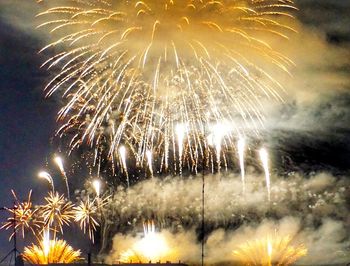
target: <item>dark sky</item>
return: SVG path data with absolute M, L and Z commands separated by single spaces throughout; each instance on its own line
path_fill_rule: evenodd
M 292 94 L 296 97 L 284 106 L 277 117 L 282 118 L 282 122 L 271 119 L 270 128 L 274 129 L 272 134 L 269 134 L 270 145 L 285 157 L 292 157 L 291 167 L 305 166 L 306 170 L 328 170 L 344 174 L 348 172 L 350 153 L 350 84 L 349 80 L 350 62 L 345 58 L 349 56 L 350 36 L 350 1 L 342 0 L 297 0 L 297 4 L 300 9 L 298 17 L 302 23 L 302 29 L 311 34 L 310 39 L 301 39 L 300 46 L 314 42 L 325 50 L 313 51 L 316 57 L 310 61 L 304 61 L 297 67 L 296 84 L 306 87 Z M 46 184 L 38 180 L 36 175 L 53 153 L 50 141 L 55 129 L 55 115 L 58 109 L 58 105 L 55 99 L 44 99 L 43 87 L 48 79 L 48 73 L 39 67 L 43 60 L 37 53 L 45 42 L 40 31 L 34 29 L 36 8 L 32 0 L 0 0 L 0 176 L 1 180 L 0 197 L 0 205 L 7 205 L 11 203 L 10 188 L 15 189 L 21 197 L 25 197 L 29 189 L 33 188 L 35 192 L 46 191 Z M 7 237 L 6 233 L 0 231 L 0 254 L 9 247 L 3 244 Z M 311 101 L 303 101 L 305 91 L 313 95 Z M 310 82 L 302 77 L 310 73 Z M 291 156 L 297 150 L 297 155 Z

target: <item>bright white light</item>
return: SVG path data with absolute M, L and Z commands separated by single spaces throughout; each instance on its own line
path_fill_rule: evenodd
M 124 146 L 120 146 L 119 151 L 119 152 L 122 162 L 124 168 L 126 171 L 126 148 Z
M 53 191 L 54 191 L 54 185 L 52 177 L 49 173 L 45 171 L 42 171 L 38 173 L 38 177 L 44 179 L 48 181 L 51 186 Z
M 94 180 L 93 180 L 92 184 L 96 193 L 97 197 L 98 197 L 100 196 L 101 184 L 100 180 L 96 179 Z
M 49 228 L 48 228 L 43 231 L 43 239 L 42 241 L 43 249 L 46 260 L 48 260 L 48 257 L 50 249 L 50 233 Z
M 55 164 L 56 163 L 63 175 L 65 175 L 64 167 L 62 158 L 58 156 L 57 155 L 54 159 Z
M 64 169 L 63 161 L 61 157 L 57 156 L 55 156 L 54 160 L 56 164 L 57 164 L 64 179 L 66 185 L 67 193 L 67 197 L 70 198 L 70 196 L 68 180 L 66 173 Z
M 270 239 L 268 239 L 267 244 L 267 249 L 269 258 L 271 258 L 273 250 L 273 249 Z
M 122 163 L 122 165 L 124 169 L 127 179 L 128 188 L 130 185 L 129 178 L 127 169 L 126 158 L 126 148 L 124 146 L 120 146 L 119 149 L 119 153 Z
M 183 150 L 183 144 L 185 135 L 187 131 L 187 126 L 184 124 L 177 124 L 175 130 L 175 131 L 177 138 L 178 145 L 179 151 L 179 155 L 180 159 L 182 158 Z
M 238 141 L 237 145 L 238 149 L 239 160 L 240 166 L 241 176 L 243 191 L 244 194 L 245 190 L 245 171 L 244 162 L 245 144 L 245 139 L 241 137 Z
M 144 225 L 144 237 L 140 241 L 135 244 L 133 248 L 137 253 L 141 254 L 151 261 L 156 261 L 160 260 L 169 252 L 169 248 L 163 236 L 155 231 L 155 227 L 153 222 L 151 222 Z
M 210 131 L 211 133 L 208 137 L 208 144 L 215 147 L 216 151 L 216 155 L 218 167 L 219 171 L 220 169 L 220 159 L 222 142 L 223 138 L 229 133 L 230 129 L 230 127 L 228 123 L 224 121 L 225 122 L 218 123 L 212 126 Z

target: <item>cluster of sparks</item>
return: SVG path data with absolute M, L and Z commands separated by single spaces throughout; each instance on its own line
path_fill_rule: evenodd
M 63 263 L 72 263 L 78 261 L 80 258 L 80 254 L 81 254 L 79 250 L 75 250 L 63 240 L 58 240 L 56 239 L 50 240 L 49 231 L 44 231 L 42 240 L 40 241 L 39 245 L 32 244 L 31 246 L 25 247 L 22 256 L 25 261 L 31 264 L 36 265 L 41 265 Z
M 48 8 L 37 16 L 42 22 L 39 27 L 45 27 L 52 35 L 54 41 L 41 50 L 58 51 L 42 65 L 59 71 L 46 86 L 47 96 L 57 93 L 62 94 L 65 104 L 57 116 L 61 124 L 57 135 L 68 137 L 71 151 L 85 144 L 95 149 L 95 164 L 103 156 L 125 168 L 122 149 L 127 149 L 135 158 L 138 165 L 148 165 L 153 175 L 153 169 L 149 162 L 151 155 L 157 155 L 159 171 L 167 171 L 172 161 L 178 165 L 180 173 L 184 165 L 195 171 L 199 162 L 208 156 L 215 158 L 220 169 L 220 159 L 246 127 L 257 129 L 264 123 L 263 100 L 282 100 L 279 94 L 283 87 L 270 73 L 278 69 L 286 73 L 293 62 L 273 47 L 276 40 L 287 39 L 289 34 L 296 31 L 290 25 L 293 18 L 292 12 L 296 9 L 292 0 L 265 0 L 223 1 L 201 0 L 146 0 L 142 1 L 94 0 L 42 0 L 40 4 Z M 216 148 L 211 150 L 208 135 L 212 135 Z M 229 125 L 223 132 L 221 125 Z
M 94 233 L 99 225 L 95 217 L 96 215 L 97 217 L 98 207 L 100 207 L 95 204 L 95 200 L 90 200 L 89 196 L 86 201 L 82 201 L 80 204 L 75 207 L 74 208 L 75 215 L 74 220 L 79 223 L 81 229 L 83 230 L 84 234 L 88 231 L 89 237 L 94 243 Z
M 279 266 L 286 266 L 290 265 L 294 263 L 299 259 L 307 254 L 307 250 L 303 245 L 293 246 L 291 243 L 293 239 L 289 236 L 282 237 L 274 236 L 269 236 L 265 238 L 249 241 L 241 246 L 233 252 L 236 260 L 240 261 L 243 265 L 256 266 L 270 266 L 274 265 Z
M 10 217 L 7 220 L 1 227 L 0 229 L 4 229 L 7 230 L 13 228 L 13 232 L 10 236 L 10 240 L 19 229 L 22 235 L 24 239 L 25 231 L 28 229 L 33 233 L 42 226 L 43 222 L 37 219 L 37 209 L 33 208 L 31 200 L 31 196 L 32 192 L 31 190 L 28 195 L 28 199 L 24 201 L 20 201 L 15 193 L 12 189 L 11 191 L 14 198 L 14 204 L 13 208 L 4 208 L 10 213 Z
M 123 252 L 120 256 L 119 261 L 123 263 L 137 262 L 160 261 L 165 258 L 168 258 L 171 252 L 171 250 L 168 246 L 165 240 L 160 233 L 156 232 L 155 226 L 153 221 L 144 223 L 144 237 L 139 241 L 134 244 L 133 247 Z
M 118 163 L 130 186 L 127 161 L 128 151 L 135 158 L 137 166 L 146 166 L 152 178 L 155 171 L 164 172 L 173 169 L 181 175 L 184 167 L 196 173 L 200 161 L 208 167 L 208 162 L 220 172 L 222 161 L 226 162 L 226 152 L 236 147 L 241 175 L 243 195 L 245 191 L 245 128 L 256 130 L 264 124 L 263 101 L 283 101 L 279 93 L 284 87 L 272 76 L 272 71 L 287 72 L 293 62 L 273 47 L 276 40 L 287 39 L 289 34 L 296 31 L 290 25 L 295 7 L 292 0 L 245 0 L 239 1 L 181 0 L 40 0 L 40 4 L 48 8 L 37 16 L 43 21 L 38 27 L 46 27 L 55 40 L 40 51 L 50 50 L 57 52 L 42 64 L 57 73 L 46 86 L 47 97 L 58 92 L 63 98 L 64 105 L 57 116 L 60 126 L 57 132 L 58 136 L 68 138 L 70 151 L 86 145 L 94 150 L 94 166 L 104 156 L 112 162 L 113 170 Z M 39 243 L 25 248 L 23 258 L 31 264 L 70 263 L 79 259 L 80 251 L 76 251 L 64 241 L 55 239 L 57 235 L 74 220 L 93 242 L 94 234 L 98 226 L 99 210 L 107 203 L 108 197 L 100 197 L 100 182 L 93 182 L 96 198 L 87 197 L 76 204 L 71 203 L 68 179 L 61 158 L 56 156 L 55 161 L 65 182 L 68 198 L 55 191 L 54 182 L 50 174 L 43 171 L 38 175 L 49 182 L 51 190 L 45 198 L 45 204 L 33 208 L 30 193 L 27 201 L 21 202 L 13 191 L 15 202 L 13 209 L 7 209 L 12 214 L 1 228 L 21 230 L 23 237 L 26 231 L 43 236 Z M 234 251 L 234 257 L 246 265 L 290 265 L 308 252 L 304 246 L 292 246 L 290 237 L 270 237 L 260 240 L 249 241 Z M 121 255 L 120 262 L 141 261 L 155 261 L 170 255 L 170 250 L 162 236 L 156 232 L 153 221 L 144 225 L 144 237 Z M 265 176 L 267 199 L 271 201 L 271 185 L 267 150 L 262 148 L 259 153 Z M 55 237 L 50 241 L 49 235 L 51 229 Z M 154 158 L 158 159 L 156 171 Z
M 88 196 L 85 200 L 81 200 L 76 204 L 74 204 L 63 195 L 56 192 L 50 191 L 44 199 L 45 203 L 34 207 L 31 201 L 31 192 L 29 193 L 28 200 L 23 202 L 19 201 L 14 191 L 12 191 L 15 200 L 15 204 L 13 208 L 8 208 L 10 216 L 1 228 L 7 230 L 13 228 L 13 232 L 10 237 L 10 240 L 18 230 L 21 230 L 23 238 L 25 238 L 25 233 L 30 232 L 36 237 L 49 228 L 54 232 L 54 238 L 56 238 L 57 232 L 63 234 L 63 226 L 70 226 L 73 221 L 78 223 L 83 232 L 88 234 L 90 239 L 94 242 L 94 233 L 99 225 L 98 220 L 101 214 L 97 211 L 104 206 L 108 201 L 109 197 L 100 197 L 99 195 L 92 200 Z

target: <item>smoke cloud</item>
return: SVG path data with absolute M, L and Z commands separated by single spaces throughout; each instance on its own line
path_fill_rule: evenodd
M 205 254 L 207 263 L 232 262 L 234 258 L 232 252 L 247 241 L 264 238 L 268 235 L 285 236 L 291 236 L 295 244 L 304 244 L 308 250 L 308 255 L 299 262 L 308 265 L 318 265 L 330 263 L 343 263 L 350 259 L 347 252 L 350 244 L 349 203 L 349 181 L 345 178 L 337 178 L 325 172 L 312 176 L 291 175 L 287 177 L 273 177 L 271 191 L 271 204 L 266 199 L 266 190 L 263 176 L 251 174 L 247 177 L 246 195 L 242 195 L 242 188 L 239 176 L 231 175 L 205 175 L 206 184 L 205 197 Z M 113 196 L 105 212 L 112 224 L 118 227 L 111 230 L 110 238 L 113 238 L 111 251 L 106 260 L 113 263 L 119 260 L 122 253 L 129 249 L 144 237 L 141 232 L 142 222 L 148 220 L 154 220 L 158 229 L 172 251 L 170 255 L 158 259 L 175 261 L 179 260 L 195 263 L 200 262 L 201 200 L 201 179 L 197 177 L 184 180 L 175 178 L 163 181 L 155 179 L 141 182 L 127 191 L 121 188 Z M 125 232 L 117 233 L 113 236 L 113 232 Z

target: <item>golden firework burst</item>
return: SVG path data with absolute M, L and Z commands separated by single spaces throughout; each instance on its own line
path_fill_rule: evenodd
M 293 63 L 276 48 L 279 39 L 288 39 L 289 33 L 295 32 L 290 22 L 293 18 L 292 11 L 296 9 L 292 0 L 246 0 L 238 1 L 156 0 L 132 1 L 106 0 L 44 0 L 40 3 L 49 7 L 38 15 L 43 21 L 39 27 L 46 27 L 53 37 L 53 42 L 44 47 L 42 51 L 49 49 L 58 51 L 43 64 L 49 68 L 57 68 L 58 73 L 45 88 L 48 96 L 58 91 L 65 97 L 65 105 L 61 110 L 58 117 L 62 124 L 58 131 L 59 136 L 69 135 L 71 150 L 85 143 L 97 148 L 97 155 L 102 153 L 101 148 L 107 144 L 108 157 L 114 162 L 119 145 L 125 142 L 135 156 L 138 164 L 147 164 L 147 151 L 158 154 L 161 159 L 161 169 L 167 169 L 171 159 L 180 161 L 180 165 L 196 166 L 208 145 L 205 134 L 212 125 L 228 122 L 230 129 L 222 136 L 226 147 L 231 145 L 233 138 L 242 132 L 244 126 L 257 129 L 264 122 L 263 99 L 280 100 L 279 92 L 282 86 L 274 77 L 275 68 L 286 72 Z M 179 138 L 176 128 L 180 124 L 186 128 L 186 136 Z
M 69 225 L 70 220 L 74 218 L 73 204 L 65 199 L 64 195 L 61 195 L 57 192 L 51 192 L 51 190 L 45 198 L 46 204 L 40 207 L 40 212 L 43 217 L 44 222 L 45 226 L 53 227 L 56 233 L 56 228 L 63 232 L 63 225 Z
M 171 260 L 172 257 L 174 257 L 174 250 L 171 250 L 162 234 L 156 231 L 154 221 L 144 222 L 144 237 L 138 241 L 129 249 L 121 253 L 120 256 L 119 261 L 123 263 L 134 262 L 139 262 L 158 261 L 168 259 L 166 260 Z
M 243 265 L 269 266 L 273 265 L 280 266 L 287 266 L 292 264 L 302 257 L 307 254 L 307 250 L 304 245 L 293 246 L 291 243 L 293 239 L 289 236 L 282 237 L 274 236 L 268 236 L 268 237 L 247 242 L 238 247 L 233 253 L 236 260 L 240 261 Z
M 42 226 L 43 222 L 39 220 L 36 214 L 38 210 L 33 207 L 31 200 L 32 191 L 31 189 L 28 195 L 28 199 L 25 201 L 20 201 L 15 193 L 12 189 L 11 191 L 14 198 L 14 204 L 13 208 L 4 208 L 9 212 L 11 216 L 7 220 L 1 227 L 0 229 L 4 229 L 7 230 L 11 228 L 15 229 L 13 233 L 11 234 L 9 239 L 11 239 L 18 230 L 21 230 L 23 239 L 26 231 L 30 231 L 34 236 L 38 230 Z
M 89 237 L 94 243 L 94 233 L 99 225 L 97 221 L 98 217 L 102 214 L 97 212 L 108 203 L 110 196 L 103 196 L 102 198 L 98 197 L 97 196 L 94 200 L 90 200 L 90 196 L 89 198 L 88 196 L 86 200 L 82 200 L 78 205 L 73 208 L 74 212 L 74 220 L 79 223 L 81 229 L 83 230 L 84 234 L 88 232 Z
M 24 260 L 28 263 L 36 265 L 44 265 L 54 263 L 72 263 L 78 261 L 80 258 L 80 250 L 75 250 L 63 240 L 52 240 L 46 241 L 42 240 L 39 245 L 32 244 L 31 246 L 25 247 L 22 255 Z

